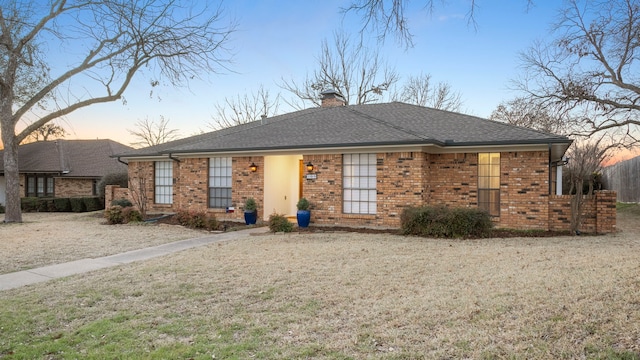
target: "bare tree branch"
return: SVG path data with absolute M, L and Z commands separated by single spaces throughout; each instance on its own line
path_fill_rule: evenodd
M 143 0 L 139 1 L 119 0 L 104 1 L 84 0 L 49 0 L 46 5 L 20 0 L 6 0 L 0 6 L 0 117 L 7 185 L 7 210 L 4 221 L 20 221 L 17 145 L 34 131 L 55 119 L 87 106 L 121 99 L 135 75 L 144 72 L 154 78 L 152 84 L 162 79 L 174 85 L 183 85 L 191 79 L 225 69 L 228 62 L 226 45 L 235 27 L 233 23 L 223 24 L 221 8 L 204 3 L 193 3 L 188 7 L 178 0 Z M 35 119 L 24 129 L 16 134 L 16 125 L 26 114 Z M 65 63 L 50 63 L 53 51 L 65 54 Z
M 317 68 L 300 83 L 290 80 L 283 79 L 280 87 L 292 93 L 299 102 L 289 102 L 290 106 L 300 109 L 310 105 L 320 106 L 320 93 L 325 90 L 336 90 L 342 94 L 348 104 L 365 104 L 379 101 L 382 97 L 383 93 L 389 90 L 392 85 L 398 81 L 399 77 L 395 70 L 384 63 L 377 51 L 373 51 L 353 43 L 349 37 L 343 33 L 335 32 L 332 45 L 326 39 L 322 42 L 320 54 L 317 59 Z
M 463 103 L 460 93 L 452 90 L 451 85 L 445 82 L 440 82 L 433 86 L 430 74 L 421 74 L 417 76 L 410 76 L 404 84 L 400 93 L 396 93 L 391 96 L 392 101 L 400 101 L 421 106 L 431 107 L 437 109 L 449 111 L 459 111 Z
M 273 98 L 268 91 L 261 85 L 257 93 L 247 94 L 243 96 L 238 95 L 235 99 L 231 98 L 225 98 L 223 105 L 219 103 L 215 105 L 216 113 L 212 118 L 213 121 L 208 124 L 213 130 L 217 130 L 242 124 L 277 115 L 279 106 L 280 94 L 278 94 Z
M 135 129 L 127 129 L 130 135 L 134 136 L 139 141 L 132 142 L 130 145 L 134 147 L 142 147 L 158 145 L 179 138 L 179 134 L 177 129 L 169 129 L 168 125 L 170 121 L 161 115 L 158 122 L 149 119 L 148 117 L 143 120 L 140 120 L 135 123 Z
M 623 133 L 633 134 L 638 130 L 640 110 L 640 78 L 638 74 L 638 60 L 637 53 L 640 49 L 640 5 L 637 0 L 623 0 L 607 2 L 586 2 L 578 0 L 569 0 L 554 30 L 552 41 L 548 44 L 537 43 L 521 56 L 527 73 L 517 84 L 518 89 L 522 90 L 530 96 L 552 106 L 560 108 L 564 113 L 579 113 L 584 126 L 583 134 L 589 135 L 618 128 Z

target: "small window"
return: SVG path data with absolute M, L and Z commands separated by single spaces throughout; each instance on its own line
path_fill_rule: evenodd
M 231 206 L 231 200 L 232 168 L 232 161 L 231 157 L 215 157 L 209 159 L 209 208 L 226 208 Z
M 376 214 L 377 205 L 376 174 L 376 154 L 345 154 L 343 157 L 343 212 L 349 214 Z
M 155 200 L 154 198 L 156 204 L 172 204 L 173 200 L 173 161 L 156 161 L 155 164 Z
M 478 208 L 485 210 L 492 216 L 500 216 L 500 153 L 478 153 Z

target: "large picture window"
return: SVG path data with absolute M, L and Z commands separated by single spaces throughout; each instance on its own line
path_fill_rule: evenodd
M 37 174 L 26 174 L 26 197 L 54 197 L 54 179 L 51 175 Z
M 156 161 L 155 164 L 155 200 L 154 198 L 156 204 L 172 204 L 173 200 L 173 161 Z
M 343 157 L 343 212 L 349 214 L 376 214 L 377 203 L 376 202 L 376 154 L 345 154 Z
M 232 173 L 232 161 L 231 157 L 217 157 L 209 159 L 209 208 L 226 208 L 231 206 L 231 195 Z
M 478 208 L 485 210 L 492 216 L 500 216 L 500 153 L 478 153 Z

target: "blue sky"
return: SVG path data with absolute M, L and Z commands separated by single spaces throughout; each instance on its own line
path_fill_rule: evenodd
M 348 4 L 348 0 L 302 1 L 263 1 L 235 0 L 224 3 L 227 17 L 236 19 L 239 27 L 228 43 L 234 54 L 234 61 L 229 66 L 230 70 L 217 74 L 203 74 L 203 80 L 193 81 L 188 88 L 175 88 L 163 85 L 155 89 L 153 96 L 149 95 L 149 81 L 143 76 L 138 76 L 125 94 L 126 106 L 119 102 L 97 105 L 69 114 L 61 124 L 71 133 L 66 139 L 109 138 L 127 144 L 133 141 L 126 129 L 133 129 L 136 121 L 146 118 L 157 120 L 161 115 L 170 120 L 169 127 L 178 129 L 184 137 L 206 129 L 215 111 L 215 104 L 223 102 L 224 98 L 256 92 L 261 84 L 273 94 L 280 92 L 286 97 L 290 96 L 276 85 L 283 79 L 302 79 L 313 70 L 323 38 L 331 39 L 335 30 L 342 28 L 355 37 L 361 25 L 357 16 L 340 14 L 340 7 Z M 410 2 L 409 14 L 410 28 L 414 36 L 415 47 L 406 50 L 390 38 L 382 45 L 380 52 L 390 65 L 396 69 L 403 79 L 410 75 L 430 74 L 435 82 L 446 81 L 463 96 L 463 112 L 487 118 L 500 102 L 513 98 L 516 94 L 509 89 L 511 81 L 521 73 L 519 55 L 537 39 L 544 39 L 561 3 L 557 1 L 536 1 L 532 8 L 526 10 L 527 0 L 479 0 L 476 12 L 477 29 L 467 24 L 469 7 L 469 0 L 451 0 L 444 4 L 435 0 L 436 9 L 432 15 L 422 9 L 424 1 L 414 0 Z M 284 102 L 280 108 L 282 112 L 289 112 Z

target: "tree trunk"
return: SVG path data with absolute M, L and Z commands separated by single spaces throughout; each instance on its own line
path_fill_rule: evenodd
M 22 218 L 20 196 L 20 182 L 18 162 L 18 144 L 15 138 L 14 130 L 10 123 L 10 118 L 2 117 L 2 139 L 4 146 L 4 153 L 3 157 L 4 163 L 4 174 L 6 183 L 6 187 L 5 191 L 6 195 L 5 216 L 4 222 L 22 222 Z

